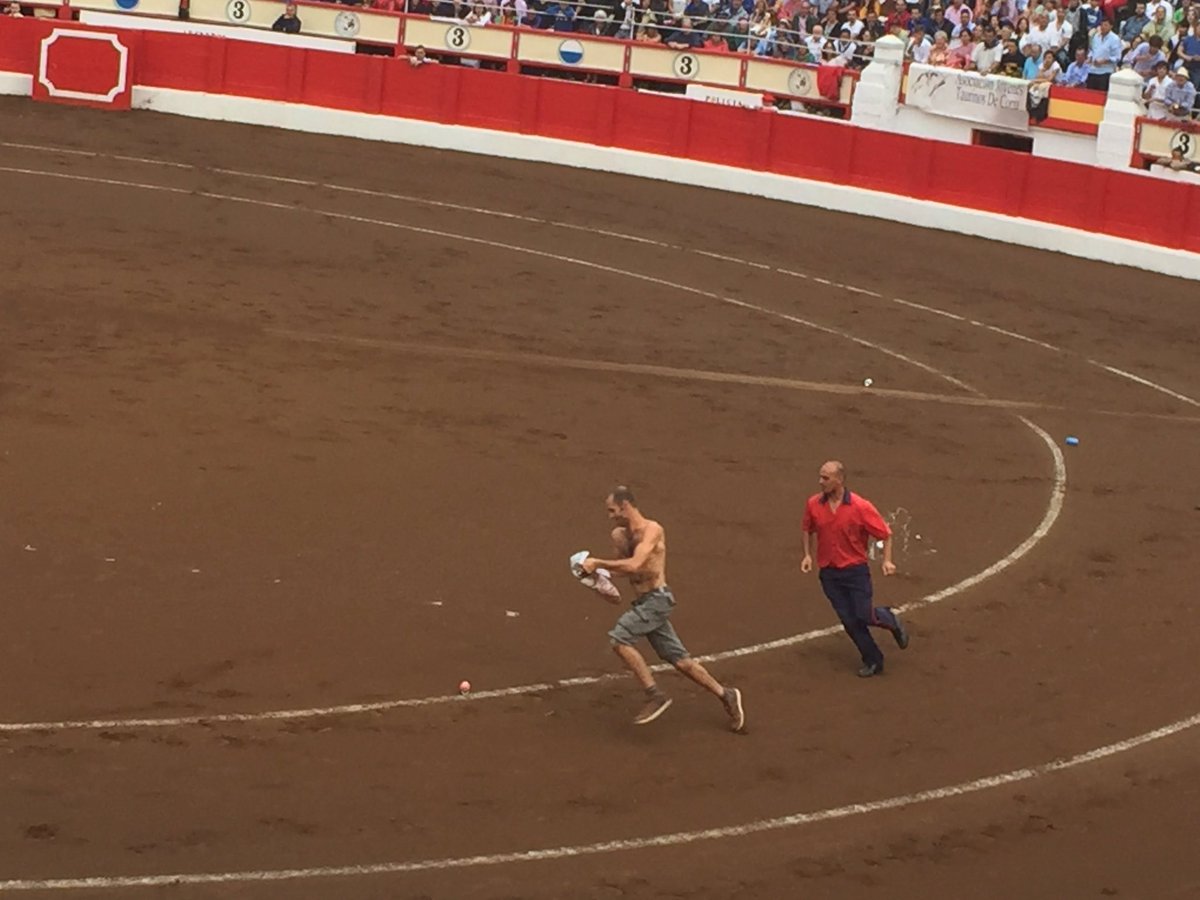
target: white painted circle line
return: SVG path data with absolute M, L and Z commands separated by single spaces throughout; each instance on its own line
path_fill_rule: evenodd
M 185 163 L 49 146 L 0 141 L 0 147 L 141 163 L 201 172 L 208 171 L 240 178 L 318 188 L 513 220 L 599 235 L 636 243 L 703 256 L 747 267 L 807 280 L 883 300 L 884 295 L 876 291 L 746 259 L 629 234 L 526 215 L 383 191 L 218 167 L 209 168 Z M 961 322 L 1060 354 L 1079 356 L 1074 352 L 1017 332 L 916 302 L 894 297 L 890 302 L 934 315 Z M 1086 363 L 1191 405 L 1200 407 L 1199 401 L 1143 377 L 1086 358 Z M 12 171 L 27 174 L 51 174 L 25 170 L 0 168 L 0 171 Z
M 741 837 L 874 813 L 973 794 L 997 787 L 1023 782 L 1091 763 L 1185 731 L 1200 725 L 1200 713 L 1142 734 L 1069 757 L 959 783 L 876 800 L 756 820 L 740 824 L 632 838 L 483 855 L 325 867 L 220 872 L 43 879 L 13 879 L 0 882 L 0 892 L 66 890 L 151 888 L 172 885 L 229 884 L 414 873 L 543 861 L 674 846 Z
M 237 196 L 68 173 L 1 167 L 0 171 L 203 197 L 310 214 L 397 229 L 533 255 L 671 288 L 808 327 L 852 342 L 900 360 L 959 387 L 978 398 L 985 395 L 964 382 L 929 365 L 891 349 L 840 330 L 748 302 L 628 270 L 512 244 L 350 214 Z M 0 723 L 0 733 L 45 731 L 150 728 L 226 723 L 301 719 L 347 715 L 532 694 L 552 689 L 599 683 L 625 677 L 624 673 L 610 673 L 598 676 L 584 676 L 487 691 L 299 709 L 168 717 Z M 1050 449 L 1054 464 L 1054 482 L 1046 511 L 1036 530 L 1008 555 L 981 572 L 901 608 L 909 609 L 938 602 L 972 587 L 1011 566 L 1046 536 L 1058 517 L 1065 493 L 1066 473 L 1064 457 L 1052 438 L 1028 419 L 1016 417 L 1037 434 Z M 698 657 L 704 663 L 780 649 L 840 632 L 840 625 Z M 660 664 L 652 669 L 662 672 L 670 667 Z

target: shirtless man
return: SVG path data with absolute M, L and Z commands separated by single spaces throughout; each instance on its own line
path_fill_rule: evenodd
M 620 485 L 606 499 L 607 514 L 616 525 L 611 535 L 618 559 L 587 558 L 581 566 L 589 573 L 600 567 L 627 576 L 636 595 L 631 609 L 622 614 L 609 634 L 614 650 L 645 691 L 647 704 L 634 719 L 634 724 L 643 725 L 655 721 L 673 702 L 657 685 L 649 666 L 634 645 L 639 637 L 646 637 L 659 657 L 718 698 L 725 708 L 732 731 L 742 733 L 746 725 L 741 690 L 718 683 L 701 664 L 690 658 L 668 618 L 676 602 L 666 582 L 666 541 L 664 527 L 642 515 L 629 488 Z

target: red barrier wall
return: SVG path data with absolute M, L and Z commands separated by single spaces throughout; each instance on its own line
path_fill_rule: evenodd
M 1047 159 L 993 148 L 946 143 L 864 129 L 842 123 L 697 102 L 576 82 L 443 65 L 414 68 L 401 58 L 336 54 L 188 35 L 121 30 L 122 39 L 134 49 L 133 84 L 275 100 L 548 137 L 655 153 L 887 192 L 1200 252 L 1200 186 Z M 0 70 L 34 73 L 38 41 L 55 24 L 47 21 L 0 19 Z

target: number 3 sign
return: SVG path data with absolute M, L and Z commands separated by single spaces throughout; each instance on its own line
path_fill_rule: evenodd
M 1197 159 L 1196 145 L 1200 142 L 1200 133 L 1194 133 L 1186 131 L 1178 131 L 1173 134 L 1170 140 L 1170 149 L 1174 151 L 1178 150 L 1185 159 Z
M 694 79 L 699 73 L 700 62 L 698 57 L 689 53 L 682 53 L 676 55 L 673 62 L 673 70 L 676 76 L 682 79 Z
M 471 34 L 468 28 L 461 26 L 452 26 L 446 30 L 445 40 L 446 46 L 452 50 L 456 50 L 460 51 L 465 50 L 470 46 L 471 38 Z
M 229 0 L 226 6 L 226 16 L 229 21 L 239 24 L 243 24 L 249 21 L 251 16 L 251 10 L 249 0 Z

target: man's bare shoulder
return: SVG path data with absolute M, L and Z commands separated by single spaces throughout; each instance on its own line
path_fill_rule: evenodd
M 647 519 L 645 528 L 643 532 L 643 540 L 655 540 L 660 539 L 665 536 L 665 529 L 658 521 Z

